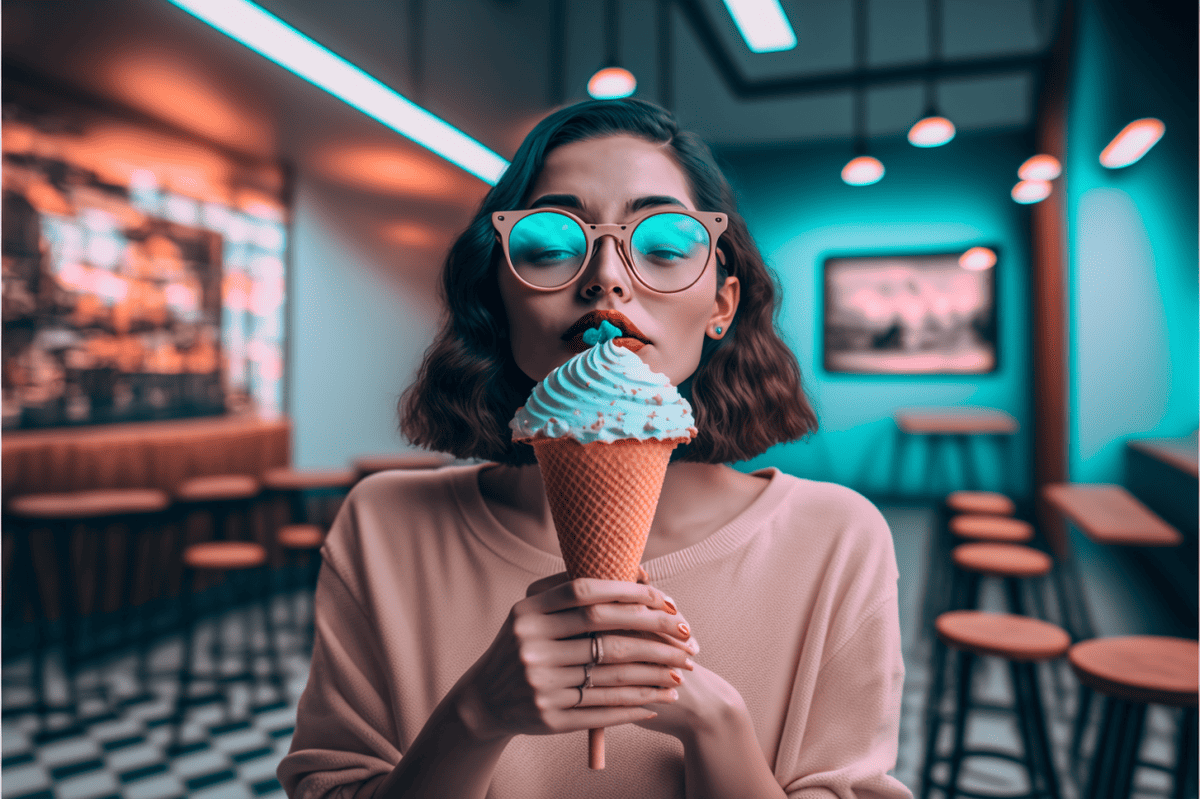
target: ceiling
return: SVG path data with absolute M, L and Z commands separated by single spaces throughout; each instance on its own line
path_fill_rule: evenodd
M 781 0 L 800 41 L 792 51 L 755 55 L 744 45 L 721 0 L 618 0 L 617 57 L 639 80 L 638 94 L 674 109 L 681 123 L 720 147 L 745 147 L 852 138 L 854 134 L 854 91 L 866 91 L 866 133 L 871 137 L 902 135 L 924 109 L 926 80 L 931 81 L 939 110 L 963 131 L 1029 128 L 1037 85 L 1062 0 Z M 31 80 L 131 109 L 245 156 L 285 160 L 305 174 L 419 204 L 473 205 L 486 186 L 162 0 L 3 0 L 3 47 L 6 79 Z M 268 10 L 508 158 L 527 131 L 554 106 L 585 98 L 586 80 L 606 59 L 606 3 L 598 0 L 344 0 L 260 0 Z M 855 35 L 858 8 L 866 9 L 859 39 Z M 931 44 L 940 26 L 940 55 Z

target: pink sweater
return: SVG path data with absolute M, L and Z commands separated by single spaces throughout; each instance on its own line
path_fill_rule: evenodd
M 789 797 L 912 797 L 889 772 L 896 762 L 904 671 L 897 606 L 897 570 L 890 531 L 880 512 L 860 494 L 840 485 L 799 479 L 771 468 L 769 485 L 744 513 L 696 545 L 643 562 L 652 583 L 674 598 L 702 646 L 697 660 L 735 686 L 745 699 L 768 762 Z M 301 698 L 291 748 L 276 772 L 289 797 L 369 797 L 410 745 L 439 701 L 487 647 L 530 582 L 565 569 L 562 559 L 535 548 L 501 526 L 488 509 L 477 486 L 478 464 L 427 471 L 379 473 L 354 488 L 326 540 L 315 603 L 316 633 L 309 681 Z M 494 799 L 684 797 L 682 745 L 673 737 L 625 724 L 606 731 L 607 769 L 588 771 L 586 732 L 513 738 L 498 763 L 488 796 Z

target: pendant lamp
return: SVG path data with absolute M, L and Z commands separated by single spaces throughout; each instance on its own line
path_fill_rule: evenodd
M 882 162 L 868 154 L 866 142 L 866 85 L 860 82 L 854 89 L 854 157 L 841 170 L 841 179 L 849 185 L 858 186 L 870 185 L 880 181 L 886 172 Z M 856 69 L 861 72 L 865 65 L 867 40 L 865 0 L 856 0 L 854 8 L 855 14 L 855 55 Z
M 955 137 L 956 129 L 952 122 L 938 113 L 936 105 L 934 71 L 941 58 L 941 0 L 929 0 L 927 12 L 932 65 L 924 86 L 924 111 L 921 118 L 910 129 L 907 135 L 909 142 L 916 147 L 929 148 L 945 145 Z
M 589 79 L 587 86 L 588 95 L 596 99 L 613 99 L 631 96 L 636 91 L 637 83 L 635 76 L 627 69 L 621 66 L 618 59 L 619 23 L 617 0 L 606 0 L 606 18 L 605 22 L 606 58 L 605 64 Z

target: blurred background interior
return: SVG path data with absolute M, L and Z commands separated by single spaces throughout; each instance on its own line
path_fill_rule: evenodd
M 551 110 L 591 96 L 638 96 L 664 105 L 708 142 L 734 185 L 741 211 L 783 290 L 777 323 L 799 361 L 821 431 L 736 466 L 847 484 L 878 503 L 897 542 L 907 676 L 897 775 L 915 791 L 1033 792 L 1069 796 L 1196 796 L 1198 324 L 1196 4 L 1102 0 L 486 0 L 362 2 L 149 0 L 3 0 L 3 797 L 283 796 L 273 770 L 288 747 L 312 637 L 309 612 L 322 538 L 344 495 L 362 476 L 388 468 L 440 468 L 453 460 L 410 447 L 397 432 L 395 407 L 440 322 L 439 275 L 444 255 L 527 132 Z M 1011 617 L 1003 643 L 941 614 L 972 607 L 1062 627 L 1075 646 L 1038 649 L 1046 629 Z M 978 657 L 973 679 L 953 667 Z

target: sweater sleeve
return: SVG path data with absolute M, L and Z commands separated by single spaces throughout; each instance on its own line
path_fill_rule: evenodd
M 290 749 L 277 768 L 277 776 L 289 799 L 364 799 L 371 796 L 383 778 L 391 772 L 402 756 L 394 743 L 398 738 L 386 687 L 383 657 L 364 609 L 327 559 L 320 570 L 314 602 L 315 633 L 309 680 L 298 704 L 296 724 Z M 339 521 L 350 523 L 344 515 Z
M 901 709 L 901 698 L 905 669 L 900 648 L 898 609 L 894 592 L 871 613 L 852 637 L 828 659 L 818 674 L 800 758 L 807 773 L 783 786 L 790 799 L 813 799 L 831 797 L 846 799 L 911 799 L 912 793 L 887 771 L 896 763 Z
M 911 792 L 888 772 L 896 767 L 905 669 L 901 644 L 897 586 L 898 574 L 891 531 L 879 510 L 865 498 L 842 489 L 846 495 L 839 504 L 846 513 L 836 525 L 834 554 L 824 564 L 822 594 L 816 603 L 810 637 L 806 638 L 794 684 L 789 718 L 794 732 L 779 754 L 777 775 L 790 799 L 836 798 L 841 799 L 911 799 Z

